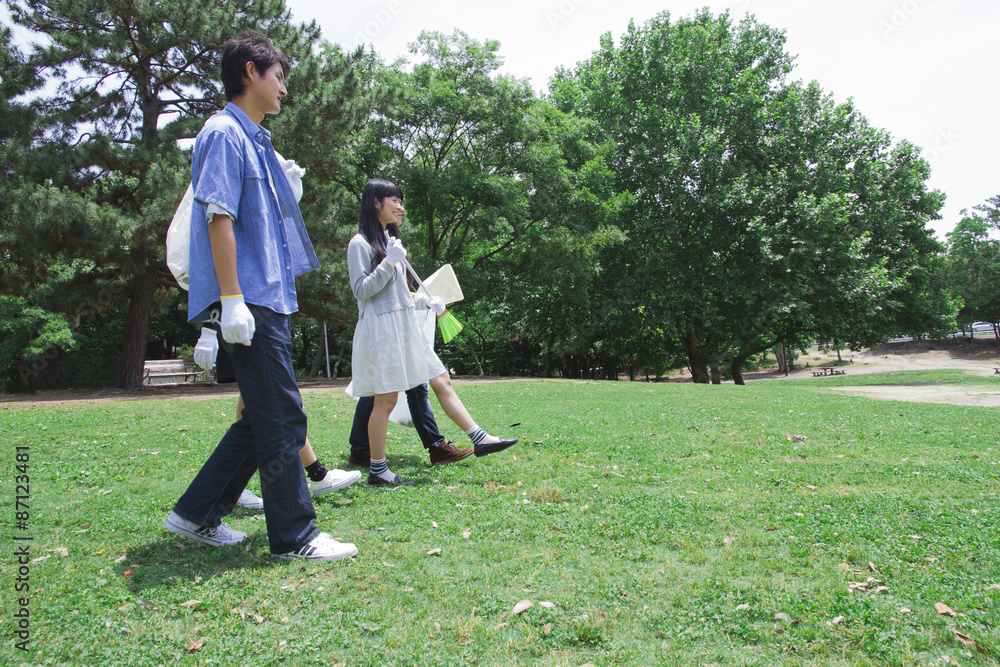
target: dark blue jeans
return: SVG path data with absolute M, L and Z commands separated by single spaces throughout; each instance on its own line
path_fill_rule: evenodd
M 320 532 L 313 522 L 316 517 L 299 455 L 307 434 L 307 421 L 293 371 L 289 316 L 248 304 L 254 316 L 256 329 L 250 346 L 222 342 L 229 352 L 245 407 L 242 418 L 231 426 L 173 509 L 181 516 L 200 525 L 215 526 L 234 508 L 241 493 L 254 473 L 259 470 L 270 551 L 277 553 L 291 551 L 311 540 Z
M 405 392 L 408 406 L 415 427 L 425 449 L 442 444 L 445 440 L 439 432 L 428 397 L 428 384 L 422 384 Z M 351 453 L 358 457 L 369 457 L 370 449 L 368 433 L 368 422 L 374 407 L 374 396 L 361 398 L 357 404 L 350 436 Z

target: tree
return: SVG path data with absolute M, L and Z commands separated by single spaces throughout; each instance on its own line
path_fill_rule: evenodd
M 980 204 L 971 215 L 966 210 L 962 211 L 963 218 L 947 236 L 948 243 L 947 266 L 947 282 L 952 291 L 961 297 L 964 304 L 959 314 L 963 322 L 985 321 L 995 323 L 1000 321 L 1000 242 L 990 237 L 991 224 L 988 218 L 980 214 L 984 207 Z
M 464 343 L 475 358 L 481 373 L 488 364 L 487 352 L 498 340 L 545 341 L 549 353 L 567 349 L 588 312 L 584 301 L 589 283 L 600 271 L 592 251 L 617 235 L 606 223 L 620 203 L 615 197 L 605 159 L 611 147 L 593 142 L 597 132 L 593 122 L 568 116 L 537 97 L 526 82 L 495 74 L 501 63 L 497 41 L 478 42 L 459 30 L 450 35 L 425 31 L 410 48 L 419 59 L 407 73 L 400 62 L 372 73 L 378 87 L 398 91 L 390 106 L 369 123 L 352 152 L 356 174 L 344 184 L 358 191 L 368 178 L 380 174 L 403 186 L 408 217 L 403 232 L 415 269 L 426 275 L 446 261 L 453 264 L 466 298 L 456 309 L 465 317 Z
M 218 74 L 220 44 L 250 26 L 268 34 L 294 64 L 303 64 L 301 77 L 289 80 L 289 108 L 295 108 L 293 84 L 315 111 L 312 128 L 305 121 L 309 112 L 289 113 L 291 131 L 315 130 L 315 124 L 332 121 L 327 132 L 312 132 L 313 145 L 323 144 L 354 121 L 331 92 L 350 92 L 350 85 L 327 85 L 324 77 L 343 78 L 342 57 L 332 49 L 317 49 L 320 35 L 316 24 L 293 26 L 283 0 L 239 0 L 216 4 L 190 0 L 170 0 L 154 3 L 108 2 L 93 0 L 9 1 L 13 20 L 42 38 L 26 62 L 45 80 L 59 85 L 54 92 L 38 96 L 33 105 L 46 132 L 33 143 L 29 168 L 22 171 L 25 183 L 14 200 L 18 221 L 4 246 L 28 249 L 16 256 L 25 285 L 45 281 L 54 259 L 84 260 L 88 268 L 79 274 L 75 294 L 52 307 L 73 313 L 81 301 L 102 308 L 126 308 L 127 314 L 117 384 L 126 388 L 140 385 L 150 313 L 158 293 L 177 288 L 162 259 L 166 227 L 190 177 L 189 160 L 177 141 L 192 139 L 207 115 L 224 106 Z
M 618 280 L 613 292 L 631 313 L 683 347 L 695 382 L 720 381 L 720 361 L 729 357 L 733 379 L 742 384 L 740 368 L 749 357 L 778 344 L 799 345 L 811 334 L 836 332 L 849 341 L 883 331 L 894 289 L 903 289 L 930 236 L 923 224 L 936 215 L 942 197 L 926 190 L 927 167 L 905 143 L 893 148 L 887 134 L 871 128 L 851 104 L 837 105 L 814 84 L 785 83 L 791 65 L 782 33 L 748 18 L 733 26 L 727 14 L 716 16 L 706 11 L 674 22 L 664 12 L 640 28 L 632 24 L 617 47 L 606 34 L 597 53 L 573 72 L 560 71 L 551 87 L 559 108 L 595 118 L 619 149 L 612 161 L 619 189 L 631 192 L 636 203 L 622 224 L 628 234 L 628 245 L 614 249 Z

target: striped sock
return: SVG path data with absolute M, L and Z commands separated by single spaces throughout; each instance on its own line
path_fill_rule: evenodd
M 385 481 L 390 482 L 394 480 L 395 476 L 390 469 L 386 458 L 376 459 L 372 458 L 370 461 L 370 474 L 374 475 Z
M 501 439 L 487 433 L 478 426 L 474 424 L 466 433 L 474 445 L 489 444 L 500 443 Z

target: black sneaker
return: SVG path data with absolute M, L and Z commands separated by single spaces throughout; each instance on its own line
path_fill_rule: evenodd
M 503 439 L 498 442 L 494 443 L 474 445 L 475 456 L 479 457 L 504 450 L 512 446 L 518 442 L 518 439 Z
M 368 484 L 371 486 L 402 486 L 415 485 L 414 481 L 395 475 L 393 481 L 387 481 L 376 475 L 370 473 L 368 479 Z

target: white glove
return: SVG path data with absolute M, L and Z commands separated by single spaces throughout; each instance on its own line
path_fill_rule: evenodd
M 194 348 L 193 357 L 195 363 L 205 371 L 210 371 L 215 364 L 219 347 L 217 335 L 214 329 L 203 327 L 201 331 L 201 335 Z
M 241 344 L 249 346 L 255 331 L 255 320 L 245 303 L 242 295 L 221 297 L 222 310 L 221 321 L 221 332 L 224 340 L 232 344 Z
M 428 307 L 435 312 L 436 315 L 440 317 L 446 310 L 446 306 L 443 299 L 439 297 L 431 297 L 428 303 Z
M 390 243 L 387 249 L 386 261 L 393 266 L 402 261 L 407 256 L 407 252 L 403 246 L 401 240 L 397 238 L 393 238 Z

